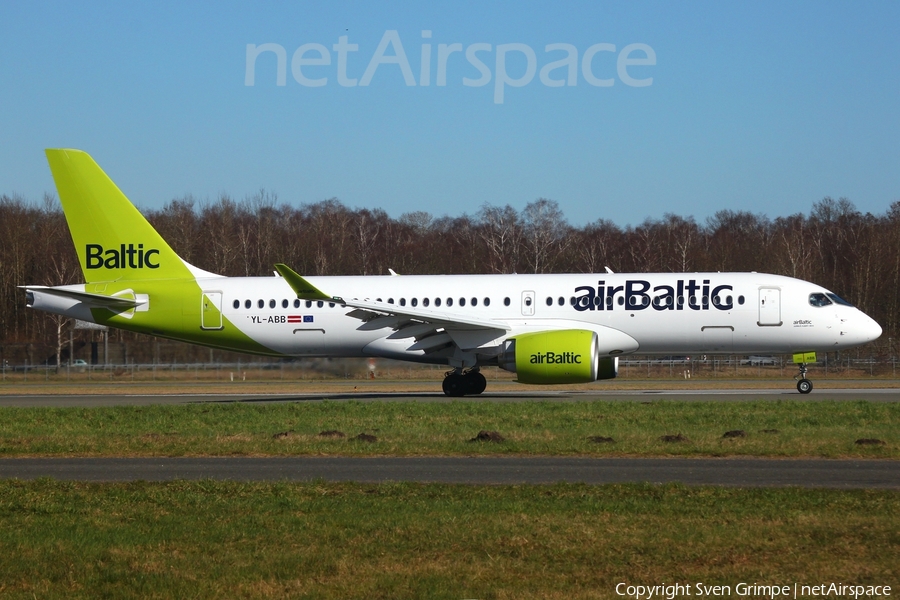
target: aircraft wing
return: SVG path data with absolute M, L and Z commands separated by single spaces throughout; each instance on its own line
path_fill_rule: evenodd
M 440 327 L 460 329 L 482 329 L 495 330 L 501 333 L 510 332 L 511 328 L 504 322 L 485 319 L 474 319 L 467 315 L 461 315 L 448 312 L 399 306 L 394 304 L 369 300 L 347 299 L 340 299 L 334 298 L 342 304 L 357 309 L 348 314 L 372 324 L 365 329 L 376 329 L 375 325 L 388 326 L 391 320 L 400 321 L 410 319 L 435 325 Z M 375 319 L 384 319 L 383 324 L 375 322 Z
M 355 309 L 347 315 L 362 320 L 360 329 L 369 331 L 388 328 L 394 331 L 386 338 L 391 340 L 415 338 L 408 350 L 422 350 L 426 353 L 453 344 L 464 350 L 476 348 L 504 336 L 511 331 L 511 327 L 503 321 L 476 318 L 451 312 L 415 307 L 408 307 L 365 299 L 350 299 L 327 295 L 284 264 L 276 264 L 276 269 L 296 293 L 298 298 L 310 300 L 327 300 Z

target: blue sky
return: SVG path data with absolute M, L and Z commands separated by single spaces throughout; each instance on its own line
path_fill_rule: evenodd
M 75 147 L 89 152 L 138 207 L 155 208 L 189 193 L 202 202 L 226 193 L 239 200 L 264 188 L 294 206 L 336 197 L 351 207 L 382 208 L 394 217 L 422 209 L 436 216 L 474 214 L 484 203 L 522 207 L 541 196 L 557 201 L 571 223 L 580 226 L 603 217 L 623 226 L 671 213 L 703 219 L 724 208 L 777 216 L 806 211 L 823 196 L 848 197 L 861 210 L 881 215 L 900 195 L 900 2 L 646 2 L 608 3 L 484 2 L 309 3 L 55 2 L 0 2 L 0 193 L 36 200 L 54 189 L 42 150 L 47 147 Z M 566 50 L 545 51 L 547 44 L 568 44 L 577 50 L 575 86 L 549 87 L 539 77 L 543 66 L 568 56 Z M 326 80 L 319 88 L 301 85 L 293 76 L 292 57 L 303 44 L 319 44 L 329 54 L 330 65 L 296 65 L 303 77 Z M 277 44 L 286 50 L 286 82 L 278 87 L 275 52 L 256 58 L 254 85 L 246 85 L 247 45 Z M 371 60 L 377 67 L 368 86 L 344 86 L 338 82 L 338 42 L 342 35 L 359 50 L 347 53 L 346 77 L 361 81 Z M 632 43 L 650 48 L 656 63 L 625 65 L 625 77 L 653 82 L 637 88 L 620 77 L 619 60 L 648 58 L 644 49 L 620 55 Z M 407 85 L 392 42 L 380 56 L 375 51 L 395 30 L 416 85 Z M 525 80 L 522 86 L 503 85 L 503 103 L 496 102 L 499 46 L 504 48 L 506 77 Z M 438 46 L 457 44 L 464 50 L 446 57 L 446 85 L 436 86 Z M 491 46 L 473 55 L 490 71 L 487 86 L 464 85 L 482 76 L 465 53 L 474 43 Z M 583 54 L 596 44 L 612 44 L 595 53 L 588 75 L 613 82 L 605 88 L 589 84 L 582 67 Z M 422 44 L 430 44 L 430 85 L 421 85 Z M 525 45 L 534 52 L 534 77 L 528 82 Z M 552 70 L 550 78 L 566 81 L 568 68 Z M 316 49 L 301 55 L 308 60 L 321 56 Z

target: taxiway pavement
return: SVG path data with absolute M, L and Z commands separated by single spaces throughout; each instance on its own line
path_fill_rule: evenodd
M 352 481 L 370 483 L 397 482 L 431 482 L 461 484 L 550 484 L 560 482 L 598 484 L 647 482 L 750 487 L 772 487 L 877 488 L 900 489 L 900 461 L 803 459 L 799 460 L 742 459 L 680 459 L 516 457 L 424 457 L 408 458 L 280 457 L 262 458 L 226 457 L 222 458 L 48 458 L 0 459 L 0 478 L 32 479 L 47 477 L 56 479 L 100 482 L 194 480 L 211 479 L 245 481 Z
M 811 394 L 803 395 L 792 389 L 682 390 L 538 391 L 496 392 L 461 398 L 449 398 L 440 392 L 425 393 L 421 392 L 353 392 L 265 394 L 257 393 L 117 394 L 18 394 L 0 395 L 0 407 L 88 407 L 168 404 L 247 402 L 262 403 L 339 401 L 381 402 L 447 402 L 458 401 L 495 402 L 520 402 L 541 400 L 581 402 L 592 401 L 619 401 L 646 402 L 658 400 L 681 401 L 735 402 L 755 400 L 840 401 L 900 402 L 900 388 L 861 388 L 857 389 L 832 389 L 814 390 Z

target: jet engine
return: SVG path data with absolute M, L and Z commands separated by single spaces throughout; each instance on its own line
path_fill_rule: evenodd
M 515 336 L 505 341 L 503 350 L 499 356 L 499 365 L 502 369 L 516 373 L 518 382 L 532 384 L 550 384 L 583 383 L 617 377 L 618 357 L 602 356 L 600 352 L 599 336 L 594 331 L 573 329 L 528 333 Z

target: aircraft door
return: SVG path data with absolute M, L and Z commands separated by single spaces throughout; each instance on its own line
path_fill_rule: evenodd
M 214 330 L 223 328 L 222 309 L 222 292 L 218 291 L 203 291 L 201 295 L 201 329 Z
M 780 288 L 773 288 L 761 287 L 759 290 L 759 315 L 758 326 L 781 326 L 782 324 L 780 309 Z
M 535 295 L 534 291 L 522 291 L 522 303 L 521 308 L 523 316 L 533 316 L 535 313 Z

